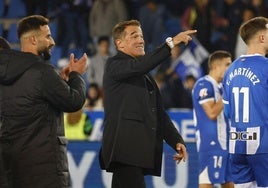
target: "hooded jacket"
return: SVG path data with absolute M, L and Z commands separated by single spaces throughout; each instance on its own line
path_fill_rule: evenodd
M 13 50 L 2 50 L 0 53 L 0 149 L 0 161 L 4 167 L 0 173 L 0 187 L 4 187 L 8 184 L 9 187 L 18 187 L 37 188 L 41 187 L 58 188 L 69 187 L 70 185 L 66 151 L 66 140 L 64 135 L 63 112 L 73 112 L 81 109 L 85 101 L 85 84 L 80 74 L 76 72 L 71 72 L 69 76 L 69 81 L 65 82 L 56 71 L 52 65 L 46 62 L 40 57 L 30 53 L 21 52 Z

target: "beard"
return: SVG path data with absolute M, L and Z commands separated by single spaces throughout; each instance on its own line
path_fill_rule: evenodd
M 49 60 L 51 56 L 51 55 L 50 51 L 51 47 L 44 47 L 44 48 L 39 50 L 38 53 L 44 60 Z
M 44 51 L 46 52 L 43 52 L 42 56 L 44 59 L 45 60 L 49 60 L 51 56 L 51 55 L 48 51 Z

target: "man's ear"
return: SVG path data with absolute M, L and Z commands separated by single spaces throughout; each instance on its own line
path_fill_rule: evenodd
M 29 40 L 31 44 L 36 45 L 37 43 L 37 39 L 35 35 L 33 35 L 29 37 Z
M 115 43 L 118 49 L 120 49 L 124 47 L 123 45 L 123 41 L 120 39 L 116 39 Z
M 264 40 L 264 35 L 259 35 L 259 40 L 262 44 L 263 43 L 265 39 Z

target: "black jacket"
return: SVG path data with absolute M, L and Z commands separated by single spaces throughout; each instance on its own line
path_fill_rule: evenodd
M 85 101 L 85 84 L 80 74 L 73 72 L 70 73 L 69 81 L 66 83 L 55 70 L 51 64 L 47 63 L 38 56 L 28 53 L 11 50 L 2 50 L 0 53 L 0 116 L 1 120 L 0 135 L 0 162 L 4 163 L 4 169 L 0 169 L 5 171 L 11 187 L 28 188 L 61 188 L 70 186 L 70 181 L 67 161 L 66 148 L 66 140 L 64 135 L 63 112 L 72 112 L 82 108 Z M 0 187 L 4 187 L 3 178 L 4 173 L 0 172 Z
M 105 111 L 102 147 L 100 153 L 100 162 L 101 168 L 112 172 L 115 164 L 120 163 L 137 166 L 144 169 L 144 174 L 161 175 L 161 169 L 163 145 L 163 139 L 175 150 L 178 142 L 185 144 L 182 138 L 166 113 L 162 105 L 159 90 L 155 82 L 148 73 L 154 68 L 170 56 L 170 48 L 165 44 L 149 54 L 136 59 L 119 51 L 118 54 L 108 60 L 105 67 L 103 85 L 104 83 L 104 113 Z

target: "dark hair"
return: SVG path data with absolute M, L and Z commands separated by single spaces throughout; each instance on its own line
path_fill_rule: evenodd
M 40 26 L 48 25 L 50 20 L 40 15 L 33 15 L 25 17 L 20 20 L 19 19 L 17 33 L 18 34 L 18 38 L 21 38 L 22 35 L 30 31 L 33 31 L 40 30 Z
M 211 66 L 215 60 L 217 60 L 230 57 L 231 59 L 232 57 L 232 56 L 230 52 L 222 50 L 217 50 L 210 54 L 208 61 L 208 66 L 210 70 L 211 68 Z
M 257 12 L 255 8 L 251 5 L 248 5 L 244 7 L 243 13 L 247 11 L 250 11 L 254 16 L 254 18 L 256 14 L 257 16 Z
M 196 81 L 196 77 L 195 77 L 191 74 L 187 75 L 186 74 L 185 80 L 192 80 Z
M 110 42 L 110 38 L 107 36 L 100 36 L 98 39 L 97 43 L 99 44 L 104 41 L 105 42 L 111 43 Z
M 123 37 L 125 33 L 125 28 L 129 26 L 141 26 L 140 22 L 137 20 L 127 20 L 129 21 L 124 21 L 120 22 L 117 24 L 115 26 L 112 31 L 112 35 L 115 42 L 116 39 L 119 39 Z
M 4 38 L 0 36 L 0 50 L 7 49 L 11 49 L 11 47 L 8 41 Z
M 259 31 L 263 30 L 267 30 L 268 25 L 268 19 L 264 17 L 255 17 L 251 19 L 242 24 L 239 29 L 239 33 L 244 42 L 247 44 L 250 39 Z
M 89 88 L 96 88 L 94 89 L 99 90 L 99 85 L 97 83 L 93 82 L 89 84 Z
M 87 98 L 91 99 L 90 102 L 91 100 L 91 105 L 92 105 L 97 101 L 95 100 L 101 97 L 101 92 L 98 84 L 94 82 L 93 82 L 89 84 L 86 95 L 87 95 Z M 91 96 L 89 96 L 89 89 L 91 89 L 91 88 L 96 90 L 97 91 L 97 95 L 95 99 L 91 98 Z

